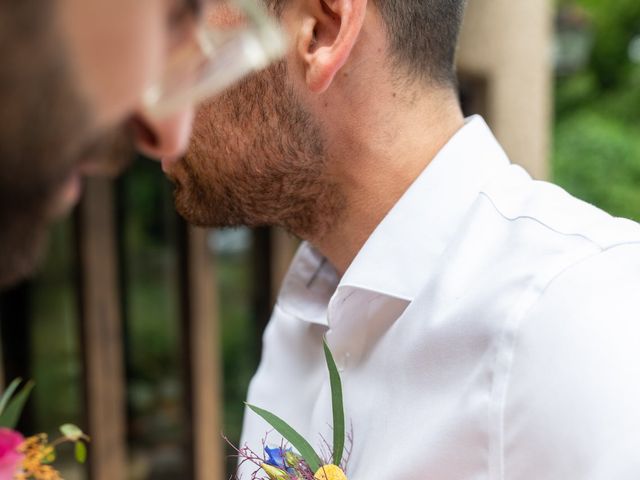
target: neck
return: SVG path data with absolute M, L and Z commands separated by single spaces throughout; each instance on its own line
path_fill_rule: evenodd
M 428 94 L 401 94 L 390 90 L 388 105 L 378 99 L 374 106 L 369 102 L 351 102 L 349 118 L 357 120 L 350 125 L 337 121 L 332 133 L 332 176 L 337 179 L 345 199 L 345 208 L 328 229 L 320 235 L 306 239 L 326 257 L 342 276 L 374 230 L 415 180 L 456 132 L 463 126 L 464 122 L 455 91 L 451 89 L 432 92 Z

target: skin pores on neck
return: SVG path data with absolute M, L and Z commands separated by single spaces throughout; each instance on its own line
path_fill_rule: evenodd
M 447 142 L 465 124 L 454 87 L 436 85 L 420 80 L 414 80 L 389 58 L 387 38 L 382 21 L 377 11 L 369 3 L 358 37 L 347 60 L 336 74 L 328 88 L 320 93 L 310 92 L 307 84 L 298 77 L 299 95 L 322 126 L 329 160 L 327 164 L 329 177 L 336 182 L 344 197 L 344 209 L 334 222 L 319 235 L 305 238 L 327 257 L 340 274 L 344 273 L 375 228 L 413 182 Z

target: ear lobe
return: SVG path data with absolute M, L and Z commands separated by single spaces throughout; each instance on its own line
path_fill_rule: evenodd
M 367 0 L 307 0 L 308 10 L 306 18 L 302 23 L 298 43 L 298 52 L 303 60 L 305 69 L 305 79 L 309 89 L 315 93 L 321 93 L 327 90 L 338 72 L 348 60 L 359 37 L 363 25 L 366 12 Z

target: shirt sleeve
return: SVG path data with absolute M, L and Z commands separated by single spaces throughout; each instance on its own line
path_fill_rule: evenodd
M 548 480 L 635 480 L 640 479 L 640 245 L 632 244 L 612 248 L 579 263 L 559 274 L 546 288 L 522 320 L 515 341 L 508 387 L 504 400 L 502 435 L 503 479 Z

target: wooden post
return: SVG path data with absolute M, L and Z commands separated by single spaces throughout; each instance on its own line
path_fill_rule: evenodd
M 126 459 L 126 440 L 125 379 L 123 361 L 123 345 L 118 282 L 116 240 L 112 183 L 105 179 L 92 179 L 87 182 L 85 195 L 79 209 L 78 227 L 80 253 L 81 299 L 83 349 L 85 361 L 87 420 L 91 438 L 89 462 L 91 480 L 110 480 L 127 478 Z
M 458 58 L 459 71 L 464 74 L 486 79 L 486 114 L 491 127 L 513 162 L 523 165 L 536 179 L 546 179 L 549 173 L 548 163 L 552 114 L 552 79 L 553 3 L 549 0 L 521 1 L 505 0 L 476 0 L 468 3 L 461 39 Z
M 272 239 L 271 246 L 272 276 L 271 280 L 272 290 L 272 307 L 275 302 L 285 276 L 288 270 L 292 260 L 300 244 L 300 240 L 280 228 L 273 228 L 271 231 Z
M 207 246 L 207 230 L 186 227 L 186 262 L 183 300 L 186 304 L 184 309 L 186 317 L 187 352 L 190 369 L 190 406 L 192 426 L 192 449 L 195 480 L 224 480 L 224 452 L 222 440 L 221 403 L 221 362 L 219 344 L 220 340 L 219 333 L 217 290 L 213 257 Z

